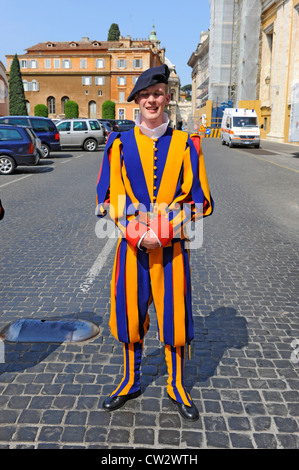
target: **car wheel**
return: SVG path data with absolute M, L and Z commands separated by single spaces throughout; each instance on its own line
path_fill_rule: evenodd
M 232 148 L 233 148 L 233 144 L 231 138 L 229 141 L 229 147 Z
M 258 148 L 256 149 L 260 148 L 260 144 L 256 144 L 258 145 L 255 145 L 255 148 Z
M 93 139 L 87 139 L 84 143 L 84 150 L 88 151 L 92 151 L 91 152 L 96 150 L 97 146 L 97 142 Z
M 225 141 L 224 141 L 223 137 L 221 137 L 221 141 L 222 145 L 225 145 Z
M 12 157 L 5 155 L 0 155 L 0 174 L 7 175 L 12 174 L 14 171 L 16 167 L 16 165 L 15 161 Z
M 43 157 L 41 158 L 48 158 L 50 154 L 50 150 L 49 146 L 43 143 L 42 146 Z

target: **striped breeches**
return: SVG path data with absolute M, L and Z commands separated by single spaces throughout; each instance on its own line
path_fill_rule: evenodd
M 184 385 L 184 373 L 185 351 L 185 346 L 176 347 L 165 345 L 165 355 L 168 373 L 167 391 L 171 398 L 188 406 L 192 406 L 192 401 Z M 112 392 L 111 397 L 133 393 L 141 389 L 140 380 L 140 368 L 142 355 L 143 341 L 136 343 L 123 343 L 124 363 L 124 375 L 118 387 Z
M 109 325 L 112 333 L 118 341 L 126 343 L 138 343 L 143 339 L 149 327 L 149 317 L 148 313 L 149 305 L 153 302 L 156 310 L 159 336 L 159 340 L 170 346 L 183 346 L 194 338 L 191 299 L 191 282 L 189 258 L 189 252 L 184 246 L 184 240 L 177 241 L 170 246 L 154 250 L 148 253 L 140 250 L 135 251 L 125 239 L 121 238 L 118 243 L 115 259 L 111 284 L 111 312 Z

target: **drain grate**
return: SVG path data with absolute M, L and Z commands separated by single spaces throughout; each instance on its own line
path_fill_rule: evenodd
M 13 322 L 3 328 L 0 332 L 0 338 L 5 341 L 12 342 L 23 342 L 27 343 L 40 342 L 58 343 L 69 342 L 80 342 L 87 341 L 97 336 L 100 332 L 100 328 L 92 322 L 84 320 L 74 320 L 66 321 L 54 319 L 45 320 L 43 319 L 22 319 Z

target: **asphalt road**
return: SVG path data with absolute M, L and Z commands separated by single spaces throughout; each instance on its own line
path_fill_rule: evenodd
M 184 422 L 166 396 L 166 370 L 163 348 L 157 338 L 155 315 L 151 308 L 151 327 L 146 337 L 142 370 L 143 395 L 111 415 L 101 409 L 102 402 L 119 381 L 122 373 L 122 348 L 110 335 L 108 326 L 109 316 L 110 279 L 113 263 L 115 239 L 101 239 L 96 236 L 95 189 L 103 151 L 88 153 L 81 151 L 55 153 L 35 168 L 18 168 L 14 175 L 0 177 L 0 195 L 7 214 L 0 224 L 1 247 L 0 276 L 0 328 L 17 319 L 84 319 L 93 321 L 101 327 L 100 335 L 92 341 L 78 344 L 6 342 L 4 362 L 0 364 L 0 448 L 84 448 L 119 449 L 135 448 L 152 449 L 249 448 L 299 448 L 299 332 L 298 309 L 299 160 L 297 147 L 265 142 L 259 150 L 222 147 L 219 139 L 204 139 L 203 146 L 210 185 L 215 204 L 215 213 L 204 221 L 203 248 L 191 251 L 195 339 L 192 344 L 192 360 L 186 362 L 186 385 L 200 412 L 200 420 L 193 424 Z

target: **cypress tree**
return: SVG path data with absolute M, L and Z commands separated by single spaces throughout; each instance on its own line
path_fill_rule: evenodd
M 117 41 L 119 40 L 120 32 L 118 24 L 114 23 L 112 23 L 109 30 L 108 35 L 108 41 Z
M 28 115 L 27 110 L 24 90 L 20 68 L 19 62 L 17 54 L 15 54 L 11 65 L 9 79 L 9 109 L 10 115 Z

